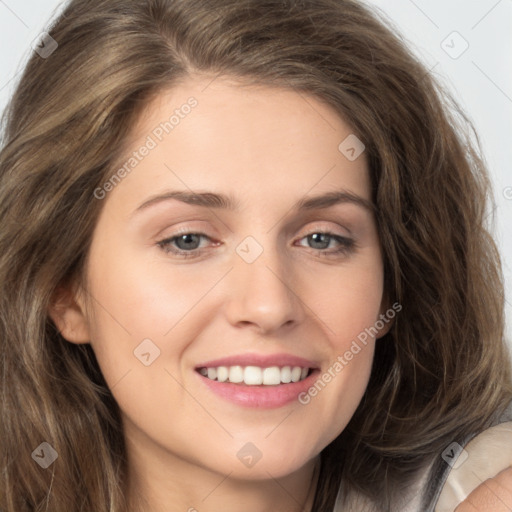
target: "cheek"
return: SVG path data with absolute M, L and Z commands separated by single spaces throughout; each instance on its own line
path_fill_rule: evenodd
M 381 312 L 383 293 L 383 271 L 379 251 L 374 251 L 353 265 L 343 265 L 335 272 L 317 275 L 315 280 L 310 280 L 309 289 L 305 295 L 306 299 L 312 304 L 312 308 L 325 325 L 325 331 L 332 347 L 337 352 L 343 352 L 348 349 L 352 341 L 368 329 L 375 326 Z
M 95 339 L 104 343 L 118 339 L 130 339 L 133 344 L 139 343 L 146 338 L 162 341 L 169 338 L 178 325 L 186 324 L 186 318 L 205 295 L 215 280 L 215 272 L 209 272 L 207 276 L 198 272 L 184 271 L 177 267 L 173 272 L 169 272 L 169 266 L 155 258 L 139 257 L 136 251 L 125 250 L 129 257 L 120 256 L 114 259 L 107 256 L 103 258 L 99 254 L 109 254 L 107 250 L 101 252 L 97 251 L 97 255 L 90 261 L 90 275 L 89 282 L 92 299 L 92 308 L 95 314 L 92 320 L 96 330 Z
M 171 276 L 163 271 L 161 263 L 139 259 L 133 251 L 129 257 L 108 258 L 108 250 L 97 250 L 91 257 L 89 269 L 89 291 L 92 314 L 90 318 L 91 334 L 91 343 L 103 375 L 123 414 L 133 424 L 137 424 L 157 439 L 164 439 L 168 434 L 165 429 L 177 423 L 176 410 L 185 410 L 189 418 L 200 417 L 204 412 L 191 399 L 178 383 L 184 381 L 179 362 L 190 341 L 194 339 L 203 324 L 203 318 L 196 315 L 194 307 L 211 285 L 204 280 L 189 280 L 184 273 L 176 272 Z M 195 423 L 191 421 L 182 430 L 189 435 Z
M 358 334 L 352 336 L 348 333 L 334 342 L 332 355 L 329 362 L 322 369 L 308 390 L 298 397 L 298 401 L 304 409 L 305 414 L 321 419 L 322 425 L 321 430 L 313 424 L 316 434 L 316 446 L 319 451 L 336 438 L 345 428 L 357 409 L 367 387 L 370 377 L 375 345 L 375 340 L 369 336 L 362 341 L 357 337 L 360 333 L 356 328 L 353 332 Z
M 376 340 L 383 325 L 380 318 L 383 288 L 383 274 L 379 253 L 373 255 L 356 267 L 340 268 L 336 280 L 329 276 L 319 279 L 309 293 L 316 314 L 321 318 L 326 338 L 329 344 L 329 360 L 323 367 L 315 382 L 298 401 L 317 417 L 321 417 L 325 428 L 319 441 L 318 447 L 324 446 L 334 439 L 345 427 L 356 410 L 365 391 L 370 377 Z

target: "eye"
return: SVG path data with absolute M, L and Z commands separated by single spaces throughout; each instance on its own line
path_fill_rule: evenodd
M 182 233 L 176 236 L 158 242 L 158 246 L 165 252 L 174 254 L 185 257 L 191 257 L 196 256 L 201 253 L 200 246 L 201 239 L 206 239 L 210 240 L 210 237 L 202 233 L 186 232 L 188 233 Z
M 203 233 L 189 232 L 185 232 L 165 239 L 156 244 L 166 253 L 173 254 L 183 258 L 200 256 L 203 252 L 204 246 L 201 248 L 201 241 L 204 239 L 212 241 L 210 237 Z M 354 240 L 328 232 L 322 232 L 320 231 L 309 234 L 299 240 L 307 240 L 309 246 L 321 255 L 329 256 L 331 255 L 346 254 L 352 251 L 355 246 Z M 334 243 L 334 248 L 331 247 Z
M 355 244 L 354 240 L 328 232 L 322 232 L 318 232 L 312 233 L 302 238 L 301 240 L 307 240 L 311 247 L 320 251 L 321 254 L 330 255 L 335 254 L 347 253 L 354 249 Z M 331 250 L 327 250 L 332 242 L 336 243 L 335 248 Z

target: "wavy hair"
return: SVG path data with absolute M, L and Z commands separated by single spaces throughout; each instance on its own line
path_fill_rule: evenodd
M 4 116 L 0 160 L 0 349 L 2 360 L 0 443 L 1 466 L 0 507 L 3 512 L 123 512 L 127 474 L 126 459 L 119 409 L 103 378 L 90 345 L 76 345 L 65 341 L 49 318 L 48 309 L 59 286 L 80 285 L 93 232 L 102 204 L 93 193 L 113 173 L 134 124 L 154 96 L 197 74 L 227 75 L 249 83 L 277 86 L 312 95 L 336 110 L 365 143 L 383 253 L 386 295 L 403 306 L 390 332 L 378 343 L 368 389 L 348 426 L 321 454 L 321 467 L 313 511 L 331 512 L 341 484 L 345 496 L 364 495 L 385 511 L 420 472 L 428 468 L 450 442 L 485 429 L 512 397 L 510 365 L 503 337 L 503 287 L 498 253 L 487 226 L 489 183 L 476 138 L 463 114 L 383 19 L 355 0 L 72 0 L 48 31 L 59 47 L 46 58 L 32 54 Z M 60 458 L 45 472 L 31 458 L 31 452 L 45 440 L 54 447 Z

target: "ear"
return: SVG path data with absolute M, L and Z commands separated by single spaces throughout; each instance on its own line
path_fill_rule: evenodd
M 71 287 L 63 286 L 59 286 L 55 291 L 48 309 L 48 313 L 60 333 L 67 341 L 77 344 L 85 344 L 90 342 L 89 327 L 86 314 L 85 305 L 81 294 L 72 292 Z
M 395 321 L 395 317 L 400 310 L 401 312 L 402 306 L 397 302 L 391 305 L 391 302 L 389 298 L 386 293 L 383 296 L 379 313 L 379 317 L 376 321 L 375 326 L 378 330 L 378 335 L 377 333 L 376 339 L 382 338 L 384 336 L 390 331 Z

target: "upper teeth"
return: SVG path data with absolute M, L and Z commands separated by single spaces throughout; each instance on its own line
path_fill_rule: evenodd
M 255 366 L 248 366 L 244 367 L 240 366 L 222 366 L 218 367 L 200 368 L 200 373 L 204 376 L 212 380 L 217 380 L 220 382 L 243 383 L 247 385 L 277 385 L 284 383 L 297 382 L 304 379 L 308 374 L 310 368 L 294 367 L 289 366 L 279 367 L 277 366 L 262 368 Z

